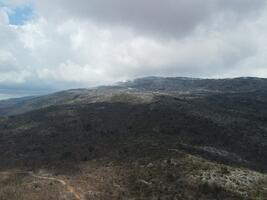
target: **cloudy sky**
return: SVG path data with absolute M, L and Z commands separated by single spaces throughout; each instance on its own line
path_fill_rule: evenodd
M 267 0 L 261 0 L 106 0 L 0 0 L 0 99 L 2 91 L 24 91 L 28 94 L 39 93 L 70 88 L 87 87 L 151 75 L 164 76 L 182 76 L 215 78 L 245 76 L 254 76 L 267 77 Z

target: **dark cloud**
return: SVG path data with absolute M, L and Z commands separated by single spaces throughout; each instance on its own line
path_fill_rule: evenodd
M 263 6 L 267 2 L 264 0 L 183 0 L 101 0 L 90 0 L 86 1 L 82 0 L 53 0 L 53 2 L 45 0 L 41 0 L 38 4 L 41 10 L 45 10 L 45 13 L 53 13 L 53 9 L 57 13 L 64 13 L 69 16 L 76 17 L 83 19 L 90 19 L 108 25 L 120 25 L 129 27 L 139 31 L 146 31 L 154 34 L 155 35 L 162 33 L 172 36 L 183 36 L 192 32 L 198 26 L 203 24 L 217 22 L 217 18 L 225 18 L 230 23 L 229 17 L 233 21 L 237 19 L 242 20 L 242 19 L 251 17 L 251 14 L 258 14 Z
M 266 0 L 134 0 L 40 0 L 36 1 L 28 0 L 8 0 L 9 4 L 0 8 L 0 88 L 8 90 L 47 90 L 51 91 L 70 88 L 87 87 L 110 83 L 138 77 L 155 75 L 160 76 L 224 77 L 245 76 L 258 76 L 267 77 L 267 41 L 266 37 L 267 29 L 267 13 Z M 16 6 L 26 6 L 32 7 L 32 18 L 22 24 L 10 25 L 9 13 L 16 12 Z M 18 16 L 24 15 L 21 12 Z

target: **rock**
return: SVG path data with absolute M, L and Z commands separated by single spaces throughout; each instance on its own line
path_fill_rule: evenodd
M 154 166 L 153 163 L 149 163 L 147 166 L 147 168 L 152 168 Z

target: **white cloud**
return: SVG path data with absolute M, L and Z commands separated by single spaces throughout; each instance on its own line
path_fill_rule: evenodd
M 83 87 L 109 83 L 132 78 L 151 75 L 178 76 L 211 77 L 242 76 L 267 76 L 266 66 L 267 62 L 267 41 L 265 36 L 267 32 L 267 10 L 264 6 L 260 8 L 262 1 L 245 1 L 244 5 L 239 1 L 215 1 L 219 4 L 202 7 L 202 11 L 208 9 L 210 14 L 204 16 L 200 13 L 196 13 L 196 16 L 191 13 L 184 14 L 184 18 L 178 20 L 182 28 L 190 21 L 190 28 L 179 33 L 179 28 L 172 29 L 172 23 L 157 29 L 157 19 L 162 17 L 162 24 L 175 14 L 172 12 L 170 17 L 160 6 L 153 7 L 150 1 L 151 7 L 139 0 L 133 3 L 134 10 L 143 5 L 141 14 L 145 17 L 150 17 L 147 22 L 140 22 L 138 17 L 133 20 L 130 15 L 126 15 L 123 23 L 116 19 L 121 15 L 117 7 L 113 9 L 98 7 L 108 5 L 102 2 L 102 4 L 95 2 L 97 8 L 106 11 L 103 15 L 108 18 L 112 14 L 117 15 L 105 20 L 100 16 L 77 12 L 82 11 L 84 6 L 87 10 L 87 3 L 78 0 L 75 6 L 73 1 L 66 1 L 58 12 L 62 17 L 51 10 L 51 6 L 57 7 L 61 0 L 53 2 L 40 0 L 37 4 L 35 17 L 23 25 L 18 26 L 8 25 L 8 16 L 0 12 L 0 84 L 17 87 L 20 85 L 33 88 L 45 87 L 58 88 Z M 180 6 L 185 5 L 184 9 L 198 9 L 194 6 L 199 4 L 197 0 L 185 1 L 177 1 Z M 148 22 L 153 21 L 152 16 L 155 16 L 155 25 L 144 28 Z M 146 10 L 153 8 L 158 10 L 145 13 Z M 74 6 L 73 14 L 68 6 Z M 256 13 L 262 8 L 265 12 Z M 227 18 L 230 12 L 234 17 Z M 210 21 L 211 16 L 218 16 Z M 251 13 L 245 17 L 244 13 Z M 228 23 L 229 18 L 233 21 Z M 121 4 L 127 7 L 126 3 Z M 190 20 L 185 17 L 192 17 Z
M 0 26 L 1 26 L 5 25 L 9 23 L 9 20 L 8 15 L 5 9 L 4 8 L 0 8 Z

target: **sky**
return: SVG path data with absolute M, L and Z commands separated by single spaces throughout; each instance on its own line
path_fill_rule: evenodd
M 178 76 L 212 78 L 220 78 L 246 76 L 267 77 L 267 0 L 138 0 L 0 0 L 0 99 L 1 97 L 1 90 L 14 93 L 24 91 L 41 93 L 72 88 L 89 87 L 106 84 L 147 76 Z

